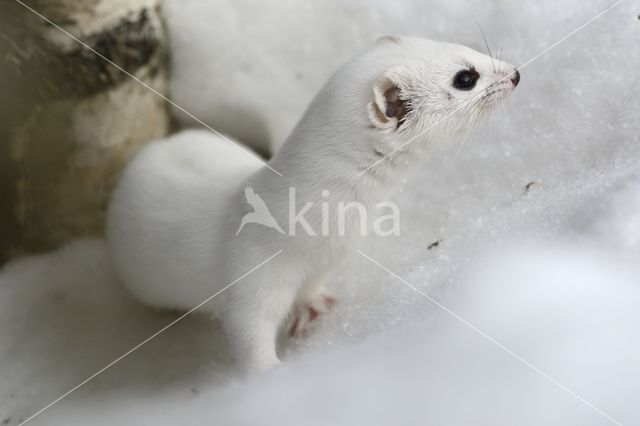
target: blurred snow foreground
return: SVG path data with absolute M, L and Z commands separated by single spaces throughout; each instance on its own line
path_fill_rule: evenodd
M 397 276 L 390 274 L 356 252 L 333 283 L 341 304 L 307 338 L 283 344 L 284 366 L 263 376 L 243 379 L 234 371 L 219 324 L 199 315 L 189 316 L 33 420 L 31 424 L 54 425 L 171 424 L 268 425 L 500 424 L 572 425 L 639 424 L 640 356 L 637 328 L 640 323 L 640 107 L 638 82 L 640 25 L 632 2 L 626 2 L 521 70 L 522 84 L 500 112 L 460 147 L 433 162 L 397 194 L 402 223 L 400 238 L 370 240 L 361 250 Z M 173 99 L 203 120 L 249 142 L 277 146 L 301 114 L 305 104 L 336 65 L 384 33 L 406 33 L 481 45 L 467 6 L 483 24 L 489 40 L 509 62 L 521 65 L 614 2 L 610 1 L 513 3 L 469 1 L 461 4 L 430 1 L 270 2 L 167 0 L 166 9 L 173 49 Z M 102 241 L 79 241 L 52 254 L 15 261 L 0 271 L 0 423 L 17 424 L 178 316 L 151 311 L 132 300 L 115 281 Z M 239 126 L 249 119 L 265 126 Z

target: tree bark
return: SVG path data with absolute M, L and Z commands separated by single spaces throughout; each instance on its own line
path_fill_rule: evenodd
M 0 110 L 0 262 L 16 255 L 47 250 L 79 236 L 99 235 L 103 232 L 105 212 L 110 193 L 125 163 L 139 146 L 148 140 L 166 135 L 169 125 L 167 106 L 163 99 L 17 2 L 2 0 L 0 7 L 0 97 L 3 101 Z M 32 0 L 25 3 L 133 75 L 163 94 L 167 91 L 165 32 L 158 0 Z

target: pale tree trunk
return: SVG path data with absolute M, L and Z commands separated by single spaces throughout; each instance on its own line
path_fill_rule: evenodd
M 163 99 L 13 0 L 0 0 L 0 156 L 0 261 L 19 254 L 36 252 L 53 248 L 75 237 L 101 234 L 104 227 L 104 215 L 110 193 L 125 162 L 142 143 L 167 133 L 169 125 L 167 107 Z M 166 93 L 165 32 L 158 0 L 32 0 L 25 3 L 161 93 Z

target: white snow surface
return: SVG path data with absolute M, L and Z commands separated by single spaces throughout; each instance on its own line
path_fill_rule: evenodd
M 637 403 L 640 392 L 640 156 L 639 5 L 628 0 L 523 68 L 521 85 L 492 120 L 402 186 L 395 199 L 401 210 L 401 237 L 368 239 L 361 250 L 392 273 L 354 252 L 332 285 L 341 301 L 308 337 L 283 343 L 284 366 L 261 376 L 241 377 L 234 368 L 219 323 L 196 313 L 175 325 L 32 420 L 32 425 L 392 425 L 640 425 Z M 521 65 L 611 5 L 613 0 L 517 2 L 355 1 L 225 1 L 165 0 L 172 45 L 172 99 L 211 125 L 248 142 L 281 141 L 334 67 L 382 34 L 401 33 L 483 45 L 468 8 L 479 18 L 493 47 L 503 46 L 503 59 Z M 0 424 L 16 425 L 176 318 L 176 313 L 156 312 L 133 301 L 115 280 L 102 240 L 77 241 L 51 254 L 16 260 L 0 270 Z

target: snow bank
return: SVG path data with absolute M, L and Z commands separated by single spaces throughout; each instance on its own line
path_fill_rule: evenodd
M 202 318 L 191 318 L 144 348 L 35 420 L 34 424 L 60 425 L 165 424 L 199 425 L 206 419 L 214 424 L 244 425 L 265 424 L 295 425 L 412 424 L 451 425 L 499 424 L 590 425 L 614 424 L 606 416 L 628 425 L 639 422 L 634 395 L 640 393 L 640 346 L 635 338 L 640 317 L 637 266 L 591 246 L 546 242 L 487 255 L 465 272 L 445 296 L 437 297 L 450 313 L 386 274 L 375 284 L 392 286 L 395 297 L 382 308 L 389 317 L 404 306 L 399 301 L 414 300 L 414 308 L 430 318 L 349 345 L 338 326 L 323 325 L 311 339 L 325 347 L 321 352 L 302 347 L 283 368 L 245 382 L 237 381 L 222 348 L 223 337 Z M 13 337 L 4 332 L 3 341 L 19 352 L 3 356 L 2 381 L 15 394 L 2 405 L 19 402 L 26 414 L 68 388 L 168 320 L 131 303 L 111 281 L 95 280 L 94 276 L 109 276 L 100 242 L 82 242 L 54 255 L 14 265 L 3 274 L 3 325 L 13 321 Z M 366 322 L 367 309 L 356 312 L 347 305 L 329 322 L 345 326 L 348 317 Z M 29 310 L 6 317 L 6 305 Z M 370 268 L 366 260 L 353 259 L 359 267 Z M 330 338 L 343 342 L 329 351 Z M 39 281 L 29 282 L 28 275 L 34 272 Z M 41 310 L 25 303 L 38 300 Z M 29 285 L 52 285 L 38 290 Z M 23 285 L 21 292 L 10 284 Z
M 634 404 L 640 385 L 638 362 L 640 223 L 640 111 L 637 49 L 640 27 L 632 2 L 626 2 L 522 70 L 522 83 L 503 109 L 464 143 L 437 159 L 395 195 L 401 210 L 401 237 L 366 241 L 364 252 L 623 425 L 639 423 Z M 184 320 L 37 418 L 31 424 L 56 425 L 91 424 L 303 424 L 504 424 L 587 425 L 613 424 L 610 420 L 355 252 L 334 283 L 341 302 L 308 338 L 288 343 L 283 349 L 284 367 L 261 377 L 240 380 L 232 366 L 219 324 L 197 314 Z M 481 45 L 477 30 L 462 4 L 421 1 L 387 2 L 377 1 L 321 2 L 165 1 L 172 38 L 173 73 L 172 96 L 180 104 L 214 126 L 248 142 L 282 141 L 311 97 L 336 65 L 383 33 L 408 33 Z M 15 261 L 0 272 L 0 421 L 16 424 L 173 319 L 177 314 L 154 312 L 133 302 L 114 279 L 102 241 L 79 241 L 53 254 Z M 547 1 L 534 3 L 473 1 L 466 3 L 482 23 L 492 46 L 502 45 L 505 59 L 520 65 L 591 18 L 612 2 Z

